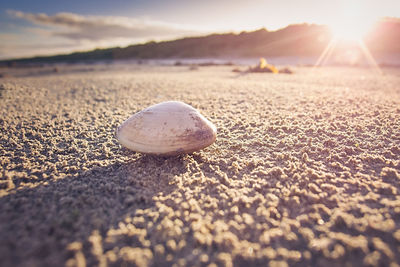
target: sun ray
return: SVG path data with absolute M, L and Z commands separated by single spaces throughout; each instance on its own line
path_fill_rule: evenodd
M 382 74 L 382 71 L 376 61 L 373 57 L 370 51 L 366 45 L 365 45 L 364 41 L 360 40 L 359 40 L 358 44 L 366 58 L 369 64 L 376 70 L 378 74 Z
M 313 68 L 314 69 L 319 66 L 323 66 L 329 59 L 332 55 L 332 54 L 335 50 L 336 49 L 339 42 L 343 42 L 343 40 L 336 38 L 338 37 L 333 37 L 321 54 L 314 65 Z M 365 58 L 369 67 L 372 67 L 375 72 L 382 75 L 382 71 L 374 58 L 372 54 L 362 39 L 361 38 L 356 41 L 354 41 L 356 46 L 360 49 L 362 54 Z M 340 45 L 339 48 L 340 50 Z
M 314 63 L 314 68 L 321 65 L 322 66 L 330 56 L 332 53 L 337 43 L 336 39 L 332 39 L 322 53 L 315 64 Z

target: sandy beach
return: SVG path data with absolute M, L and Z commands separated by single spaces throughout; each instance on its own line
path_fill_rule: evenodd
M 293 67 L 294 74 L 232 73 L 232 66 L 211 66 L 190 70 L 188 66 L 84 65 L 20 69 L 1 69 L 5 74 L 0 83 L 0 266 L 283 266 L 400 266 L 400 69 L 383 69 L 383 75 L 376 74 L 371 69 L 336 67 L 317 68 Z M 168 100 L 178 100 L 190 104 L 216 125 L 218 132 L 215 144 L 193 154 L 167 158 L 143 155 L 122 148 L 115 138 L 116 127 L 133 114 L 151 105 Z

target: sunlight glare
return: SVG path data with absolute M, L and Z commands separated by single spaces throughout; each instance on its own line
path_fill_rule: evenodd
M 357 42 L 363 39 L 372 26 L 374 21 L 365 21 L 354 19 L 348 20 L 342 19 L 336 23 L 329 25 L 333 35 L 333 38 L 339 41 L 353 41 Z
M 330 60 L 334 62 L 350 64 L 351 65 L 360 64 L 361 59 L 358 55 L 364 56 L 366 63 L 376 71 L 376 73 L 382 74 L 379 66 L 366 45 L 363 39 L 372 28 L 373 24 L 377 22 L 377 18 L 373 16 L 365 2 L 361 0 L 341 0 L 341 11 L 330 19 L 330 23 L 328 23 L 332 33 L 332 38 L 314 65 L 314 68 L 320 66 L 324 65 Z
M 341 5 L 341 9 L 339 13 L 334 16 L 330 22 L 329 25 L 333 34 L 334 38 L 339 41 L 352 41 L 357 42 L 363 38 L 372 27 L 377 18 L 373 16 L 365 2 L 361 0 L 348 0 L 346 1 L 340 1 Z

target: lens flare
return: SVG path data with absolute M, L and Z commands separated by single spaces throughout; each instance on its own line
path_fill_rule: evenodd
M 315 63 L 315 67 L 324 65 L 331 59 L 333 55 L 340 56 L 339 63 L 346 63 L 350 65 L 360 63 L 360 59 L 364 58 L 366 63 L 378 73 L 382 73 L 376 61 L 370 52 L 363 39 L 367 33 L 371 30 L 375 20 L 371 18 L 362 17 L 352 13 L 348 13 L 340 17 L 340 19 L 329 24 L 332 35 L 331 41 L 328 44 Z
M 330 25 L 331 32 L 335 39 L 339 41 L 356 42 L 363 40 L 364 36 L 366 35 L 373 25 L 374 21 L 359 21 L 355 18 L 353 19 L 342 19 L 339 21 Z

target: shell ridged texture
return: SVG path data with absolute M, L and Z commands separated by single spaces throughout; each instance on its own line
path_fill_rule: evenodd
M 133 115 L 118 127 L 116 135 L 120 143 L 127 148 L 137 152 L 160 155 L 175 155 L 194 152 L 210 145 L 216 140 L 216 129 L 214 125 L 204 117 L 194 108 L 182 102 L 174 101 L 169 101 L 151 106 Z

